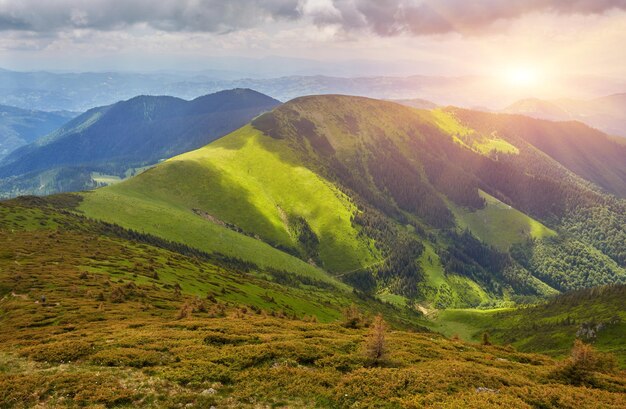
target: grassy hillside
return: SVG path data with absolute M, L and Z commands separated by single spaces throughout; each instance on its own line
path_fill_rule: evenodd
M 130 228 L 141 229 L 206 249 L 246 257 L 246 251 L 241 249 L 239 242 L 252 243 L 259 248 L 269 247 L 245 235 L 255 235 L 274 246 L 302 253 L 304 259 L 311 258 L 330 271 L 342 272 L 368 265 L 376 260 L 376 253 L 366 240 L 359 239 L 357 230 L 351 225 L 351 218 L 356 210 L 345 195 L 330 183 L 296 162 L 294 156 L 283 144 L 263 136 L 258 130 L 248 126 L 204 148 L 170 159 L 165 163 L 123 184 L 96 191 L 85 196 L 81 209 L 90 216 L 118 222 Z M 303 218 L 317 238 L 319 244 L 301 242 L 296 225 Z M 242 234 L 223 228 L 226 224 L 241 230 Z M 217 230 L 222 237 L 217 242 L 210 240 Z M 253 261 L 268 250 L 259 250 L 258 254 L 250 257 Z M 186 221 L 170 219 L 173 212 Z M 142 221 L 136 218 L 141 213 Z M 284 254 L 282 260 L 289 259 Z
M 521 353 L 510 347 L 487 346 L 445 338 L 435 333 L 417 332 L 421 319 L 408 311 L 336 291 L 317 281 L 298 280 L 299 275 L 281 276 L 255 269 L 247 270 L 235 260 L 220 259 L 112 226 L 90 221 L 67 211 L 77 203 L 74 196 L 58 196 L 45 200 L 29 198 L 0 204 L 0 316 L 0 408 L 53 407 L 321 407 L 325 408 L 372 407 L 407 408 L 421 407 L 516 408 L 544 407 L 621 408 L 626 404 L 625 374 L 607 365 L 580 369 L 581 378 L 571 375 L 569 361 L 561 363 L 543 355 Z M 393 325 L 378 332 L 385 339 L 383 359 L 374 359 L 368 350 L 372 337 L 371 315 L 382 312 Z M 352 303 L 365 315 L 342 316 L 341 309 Z
M 462 110 L 452 109 L 453 114 L 464 126 L 477 130 L 482 133 L 495 132 L 502 138 L 515 145 L 515 140 L 522 140 L 549 156 L 574 173 L 596 184 L 611 193 L 621 197 L 626 197 L 626 166 L 624 160 L 626 156 L 626 147 L 616 142 L 607 135 L 582 123 L 573 121 L 565 122 L 553 122 L 542 120 L 532 120 L 527 117 L 518 115 L 493 114 Z
M 577 338 L 593 343 L 600 350 L 614 353 L 620 361 L 622 366 L 626 366 L 626 346 L 623 341 L 626 337 L 626 286 L 618 285 L 577 291 L 558 296 L 548 302 L 530 307 L 493 310 L 449 310 L 439 312 L 436 318 L 437 325 L 431 327 L 449 336 L 456 334 L 467 340 L 479 340 L 484 332 L 488 332 L 497 343 L 510 344 L 523 351 L 544 353 L 559 357 L 565 356 L 568 346 Z
M 529 238 L 538 239 L 556 236 L 556 232 L 548 228 L 536 220 L 505 204 L 487 193 L 480 191 L 480 195 L 485 201 L 485 207 L 479 210 L 471 211 L 454 206 L 453 209 L 460 227 L 467 228 L 477 237 L 484 242 L 502 251 L 508 251 L 512 244 L 521 242 Z

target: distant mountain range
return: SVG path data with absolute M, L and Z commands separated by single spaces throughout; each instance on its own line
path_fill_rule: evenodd
M 141 96 L 107 106 L 91 109 L 44 138 L 16 150 L 0 162 L 0 190 L 5 196 L 29 193 L 43 194 L 69 190 L 80 190 L 95 186 L 90 173 L 96 172 L 123 177 L 135 169 L 151 165 L 163 159 L 200 147 L 242 126 L 256 116 L 278 105 L 279 101 L 254 91 L 243 89 L 235 89 L 204 96 L 188 101 L 173 97 Z
M 574 120 L 583 122 L 611 135 L 626 137 L 626 93 L 622 93 L 589 100 L 558 99 L 554 100 L 528 99 L 521 100 L 505 108 L 502 112 L 520 114 L 538 118 L 561 121 Z
M 523 89 L 511 89 L 494 86 L 494 79 L 489 77 L 471 76 L 406 75 L 395 73 L 388 75 L 375 74 L 381 69 L 359 73 L 351 73 L 343 69 L 335 72 L 316 70 L 327 75 L 312 75 L 303 62 L 286 61 L 281 69 L 267 69 L 272 62 L 265 60 L 257 67 L 252 59 L 237 67 L 251 67 L 243 71 L 232 72 L 218 69 L 195 72 L 128 73 L 120 72 L 70 73 L 0 71 L 0 104 L 50 111 L 58 110 L 85 111 L 94 107 L 107 105 L 139 95 L 168 95 L 185 99 L 189 99 L 226 89 L 239 88 L 251 88 L 285 102 L 299 96 L 322 94 L 342 94 L 385 99 L 425 99 L 442 106 L 451 105 L 472 108 L 482 106 L 495 110 L 525 96 Z M 575 78 L 562 80 L 576 85 L 575 89 L 583 96 L 603 95 L 626 88 L 626 84 L 617 80 L 590 78 Z M 257 75 L 249 74 L 259 68 Z M 275 66 L 283 60 L 275 59 Z
M 38 138 L 47 134 L 53 131 L 77 115 L 76 113 L 70 112 L 46 112 L 20 108 L 9 106 L 0 105 L 0 159 L 16 149 L 34 141 Z

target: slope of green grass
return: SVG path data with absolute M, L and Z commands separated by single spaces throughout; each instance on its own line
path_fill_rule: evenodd
M 451 205 L 456 217 L 459 227 L 469 229 L 476 237 L 502 251 L 508 251 L 511 245 L 522 241 L 528 238 L 540 239 L 546 237 L 556 236 L 556 233 L 539 222 L 484 192 L 480 190 L 480 195 L 485 199 L 486 205 L 483 209 L 475 211 L 468 211 L 462 208 Z
M 492 153 L 519 154 L 519 149 L 507 141 L 501 138 L 494 132 L 487 136 L 479 134 L 478 132 L 460 123 L 451 112 L 444 109 L 436 109 L 431 111 L 432 116 L 435 124 L 446 133 L 452 136 L 455 142 L 478 153 L 485 155 L 489 155 Z
M 345 196 L 330 183 L 297 163 L 290 150 L 279 141 L 270 138 L 248 126 L 203 148 L 175 157 L 131 180 L 86 195 L 81 210 L 90 217 L 117 222 L 127 227 L 152 233 L 209 251 L 213 250 L 274 266 L 313 271 L 313 267 L 305 267 L 291 256 L 279 255 L 257 240 L 224 228 L 224 223 L 280 248 L 289 248 L 296 252 L 302 247 L 293 231 L 292 220 L 296 217 L 304 218 L 318 239 L 318 260 L 323 268 L 336 272 L 346 271 L 367 265 L 376 260 L 376 254 L 367 241 L 357 238 L 358 232 L 352 225 L 351 218 L 356 209 Z
M 544 353 L 559 357 L 564 356 L 572 342 L 578 337 L 595 345 L 599 350 L 614 353 L 622 365 L 626 367 L 626 286 L 618 285 L 610 287 L 600 287 L 563 294 L 546 303 L 528 307 L 485 310 L 463 309 L 439 311 L 431 328 L 448 336 L 459 335 L 462 339 L 477 341 L 484 332 L 488 332 L 494 342 L 510 344 L 523 351 Z M 587 336 L 579 332 L 584 327 L 591 327 L 596 336 Z
M 342 288 L 347 289 L 345 285 L 339 283 L 317 268 L 295 257 L 278 250 L 261 241 L 207 221 L 197 216 L 191 211 L 182 207 L 173 207 L 171 204 L 149 199 L 144 196 L 135 197 L 130 194 L 121 194 L 109 189 L 101 189 L 96 192 L 84 194 L 85 199 L 81 205 L 81 209 L 87 216 L 97 219 L 112 222 L 128 228 L 192 246 L 208 252 L 217 252 L 248 261 L 253 261 L 262 267 L 280 269 L 335 283 Z M 91 196 L 96 194 L 99 196 L 91 200 Z
M 444 269 L 439 257 L 436 253 L 431 243 L 424 241 L 423 244 L 425 249 L 421 256 L 419 261 L 425 276 L 425 280 L 421 285 L 421 290 L 424 298 L 430 302 L 434 308 L 448 308 L 462 306 L 478 306 L 489 301 L 491 299 L 485 290 L 469 278 L 454 274 L 447 274 Z

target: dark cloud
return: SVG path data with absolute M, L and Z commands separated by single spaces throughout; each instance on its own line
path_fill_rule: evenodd
M 549 12 L 561 14 L 598 14 L 613 9 L 626 9 L 626 0 L 403 0 L 58 0 L 52 1 L 30 0 L 10 0 L 0 2 L 0 30 L 20 30 L 44 33 L 81 28 L 100 30 L 116 30 L 142 23 L 159 30 L 174 31 L 225 32 L 258 26 L 263 23 L 281 20 L 295 21 L 306 18 L 321 26 L 338 25 L 347 31 L 368 30 L 383 36 L 389 36 L 405 33 L 423 35 L 452 32 L 478 32 L 498 21 L 514 19 L 533 12 Z
M 298 0 L 52 0 L 9 0 L 0 2 L 0 30 L 25 30 L 39 32 L 57 31 L 84 28 L 100 30 L 115 30 L 138 24 L 145 24 L 158 30 L 174 31 L 223 32 L 252 27 L 267 21 L 286 19 L 294 20 L 300 17 Z

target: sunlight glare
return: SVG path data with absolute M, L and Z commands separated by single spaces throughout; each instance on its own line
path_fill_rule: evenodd
M 508 84 L 516 87 L 525 88 L 533 87 L 538 85 L 540 81 L 540 77 L 539 72 L 536 68 L 528 66 L 517 66 L 509 69 L 505 74 L 504 79 Z

